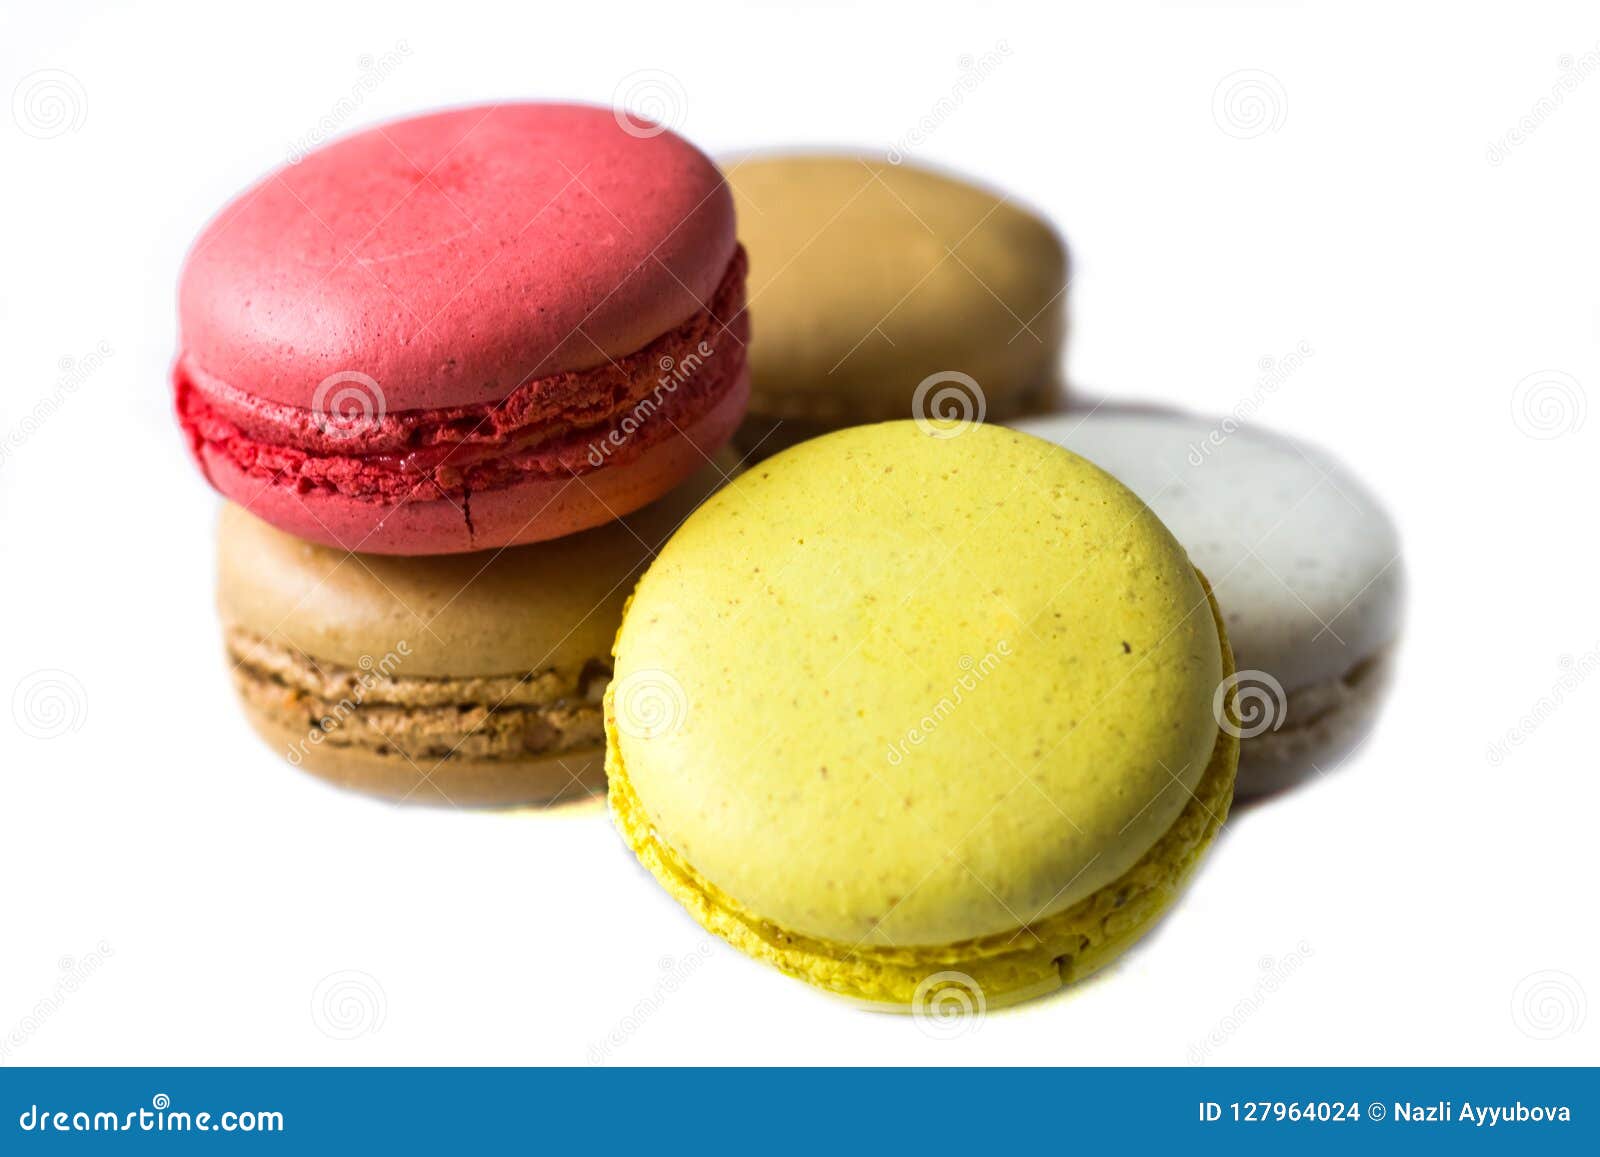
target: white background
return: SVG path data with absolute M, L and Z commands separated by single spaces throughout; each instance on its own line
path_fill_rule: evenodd
M 0 97 L 46 69 L 69 73 L 67 124 L 46 125 L 0 106 L 0 430 L 7 438 L 0 474 L 0 1045 L 3 1063 L 521 1063 L 654 1062 L 1152 1063 L 1592 1063 L 1600 1054 L 1600 957 L 1595 908 L 1600 677 L 1568 679 L 1600 662 L 1595 499 L 1600 493 L 1600 402 L 1600 72 L 1534 109 L 1600 49 L 1600 16 L 1592 2 L 1408 17 L 1389 5 L 1183 4 L 856 12 L 846 8 L 475 4 L 206 4 L 143 16 L 84 4 L 7 4 L 0 30 Z M 1253 394 L 1260 364 L 1308 341 L 1316 353 L 1257 412 L 1260 422 L 1331 446 L 1381 494 L 1402 526 L 1411 599 L 1398 680 L 1377 734 L 1342 770 L 1300 791 L 1236 814 L 1178 910 L 1117 968 L 1069 995 L 990 1016 L 957 1040 L 930 1039 L 911 1019 L 863 1013 L 708 941 L 628 856 L 600 810 L 496 815 L 394 808 L 319 786 L 256 741 L 233 706 L 211 608 L 214 498 L 186 456 L 168 407 L 176 274 L 187 243 L 207 217 L 360 87 L 361 60 L 410 49 L 340 129 L 448 103 L 543 95 L 605 102 L 637 70 L 665 70 L 682 91 L 680 130 L 712 153 L 788 142 L 888 149 L 959 82 L 963 59 L 1010 46 L 1010 56 L 910 155 L 972 172 L 1054 216 L 1075 253 L 1069 374 L 1082 391 L 1225 412 Z M 77 680 L 58 737 L 26 735 L 4 700 L 52 669 Z M 1244 69 L 1266 73 L 1267 123 L 1243 126 L 1213 104 L 1220 83 Z M 1556 703 L 1497 766 L 1486 754 L 1544 698 Z M 367 1006 L 316 1007 L 353 970 Z M 63 358 L 81 367 L 102 341 L 110 356 L 63 391 Z M 1527 118 L 1534 129 L 1492 164 L 1490 146 Z M 1283 978 L 1259 1000 L 1266 963 Z

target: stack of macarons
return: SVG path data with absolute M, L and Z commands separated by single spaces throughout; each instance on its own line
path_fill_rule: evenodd
M 221 521 L 219 606 L 234 679 L 251 723 L 293 762 L 341 783 L 397 798 L 487 804 L 547 801 L 605 786 L 623 842 L 701 925 L 793 977 L 868 1006 L 943 1014 L 1028 1000 L 1105 966 L 1159 919 L 1224 825 L 1235 794 L 1262 794 L 1329 767 L 1367 732 L 1399 625 L 1398 547 L 1392 525 L 1358 481 L 1317 448 L 1222 421 L 1077 404 L 1063 393 L 1067 251 L 1049 223 L 998 193 L 933 170 L 844 154 L 746 154 L 717 167 L 674 134 L 600 108 L 515 104 L 456 110 L 356 133 L 269 177 L 225 209 L 195 244 L 180 289 L 182 345 L 174 375 L 178 414 L 202 471 L 231 502 Z
M 714 460 L 743 417 L 748 393 L 745 255 L 736 238 L 731 194 L 715 164 L 673 133 L 634 131 L 604 108 L 529 103 L 451 110 L 357 133 L 270 174 L 223 209 L 196 240 L 179 281 L 180 346 L 173 374 L 177 414 L 200 470 L 230 503 L 220 524 L 220 606 L 232 673 L 252 723 L 293 762 L 338 781 L 396 797 L 465 803 L 537 802 L 597 783 L 603 742 L 598 699 L 609 674 L 609 641 L 636 570 L 729 467 Z

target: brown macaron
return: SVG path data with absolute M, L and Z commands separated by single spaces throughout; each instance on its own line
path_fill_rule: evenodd
M 999 421 L 1055 408 L 1059 395 L 1068 266 L 1065 245 L 1049 223 L 1003 193 L 946 173 L 908 163 L 894 164 L 846 153 L 772 152 L 723 159 L 737 210 L 740 236 L 750 256 L 749 307 L 755 321 L 750 412 L 737 440 L 763 457 L 805 438 L 843 426 L 911 417 Z
M 228 503 L 219 526 L 218 606 L 233 680 L 250 723 L 290 762 L 336 784 L 401 801 L 477 806 L 547 803 L 585 796 L 603 787 L 604 740 L 601 699 L 611 672 L 610 648 L 637 575 L 683 519 L 728 476 L 733 459 L 727 454 L 665 497 L 618 521 L 564 538 L 496 551 L 417 557 L 353 553 L 300 540 Z

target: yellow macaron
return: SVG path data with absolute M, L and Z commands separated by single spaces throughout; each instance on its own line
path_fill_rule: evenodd
M 791 975 L 846 997 L 904 1009 L 927 998 L 928 985 L 969 984 L 990 1007 L 1027 998 L 1088 975 L 1137 937 L 1166 907 L 1227 815 L 1238 749 L 1212 705 L 1233 664 L 1208 587 L 1169 532 L 1132 492 L 1092 464 L 1045 441 L 999 427 L 906 421 L 851 428 L 802 444 L 759 465 L 708 501 L 675 533 L 639 582 L 618 634 L 605 710 L 611 809 L 624 838 L 650 871 L 706 928 Z

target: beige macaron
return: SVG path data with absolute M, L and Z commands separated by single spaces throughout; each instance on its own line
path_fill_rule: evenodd
M 611 672 L 610 647 L 637 574 L 682 521 L 728 474 L 732 456 L 707 466 L 676 491 L 619 521 L 564 538 L 496 551 L 417 557 L 356 554 L 299 540 L 229 503 L 219 522 L 218 604 L 233 681 L 251 725 L 289 762 L 337 784 L 397 800 L 469 806 L 545 803 L 587 795 L 603 786 L 604 741 L 601 699 Z
M 1063 243 L 1050 224 L 998 192 L 931 169 L 835 153 L 772 153 L 724 159 L 743 241 L 750 255 L 749 300 L 755 327 L 750 414 L 739 442 L 764 454 L 829 429 L 866 422 L 922 416 L 964 420 L 1009 418 L 1050 408 L 1058 391 L 1068 265 Z

